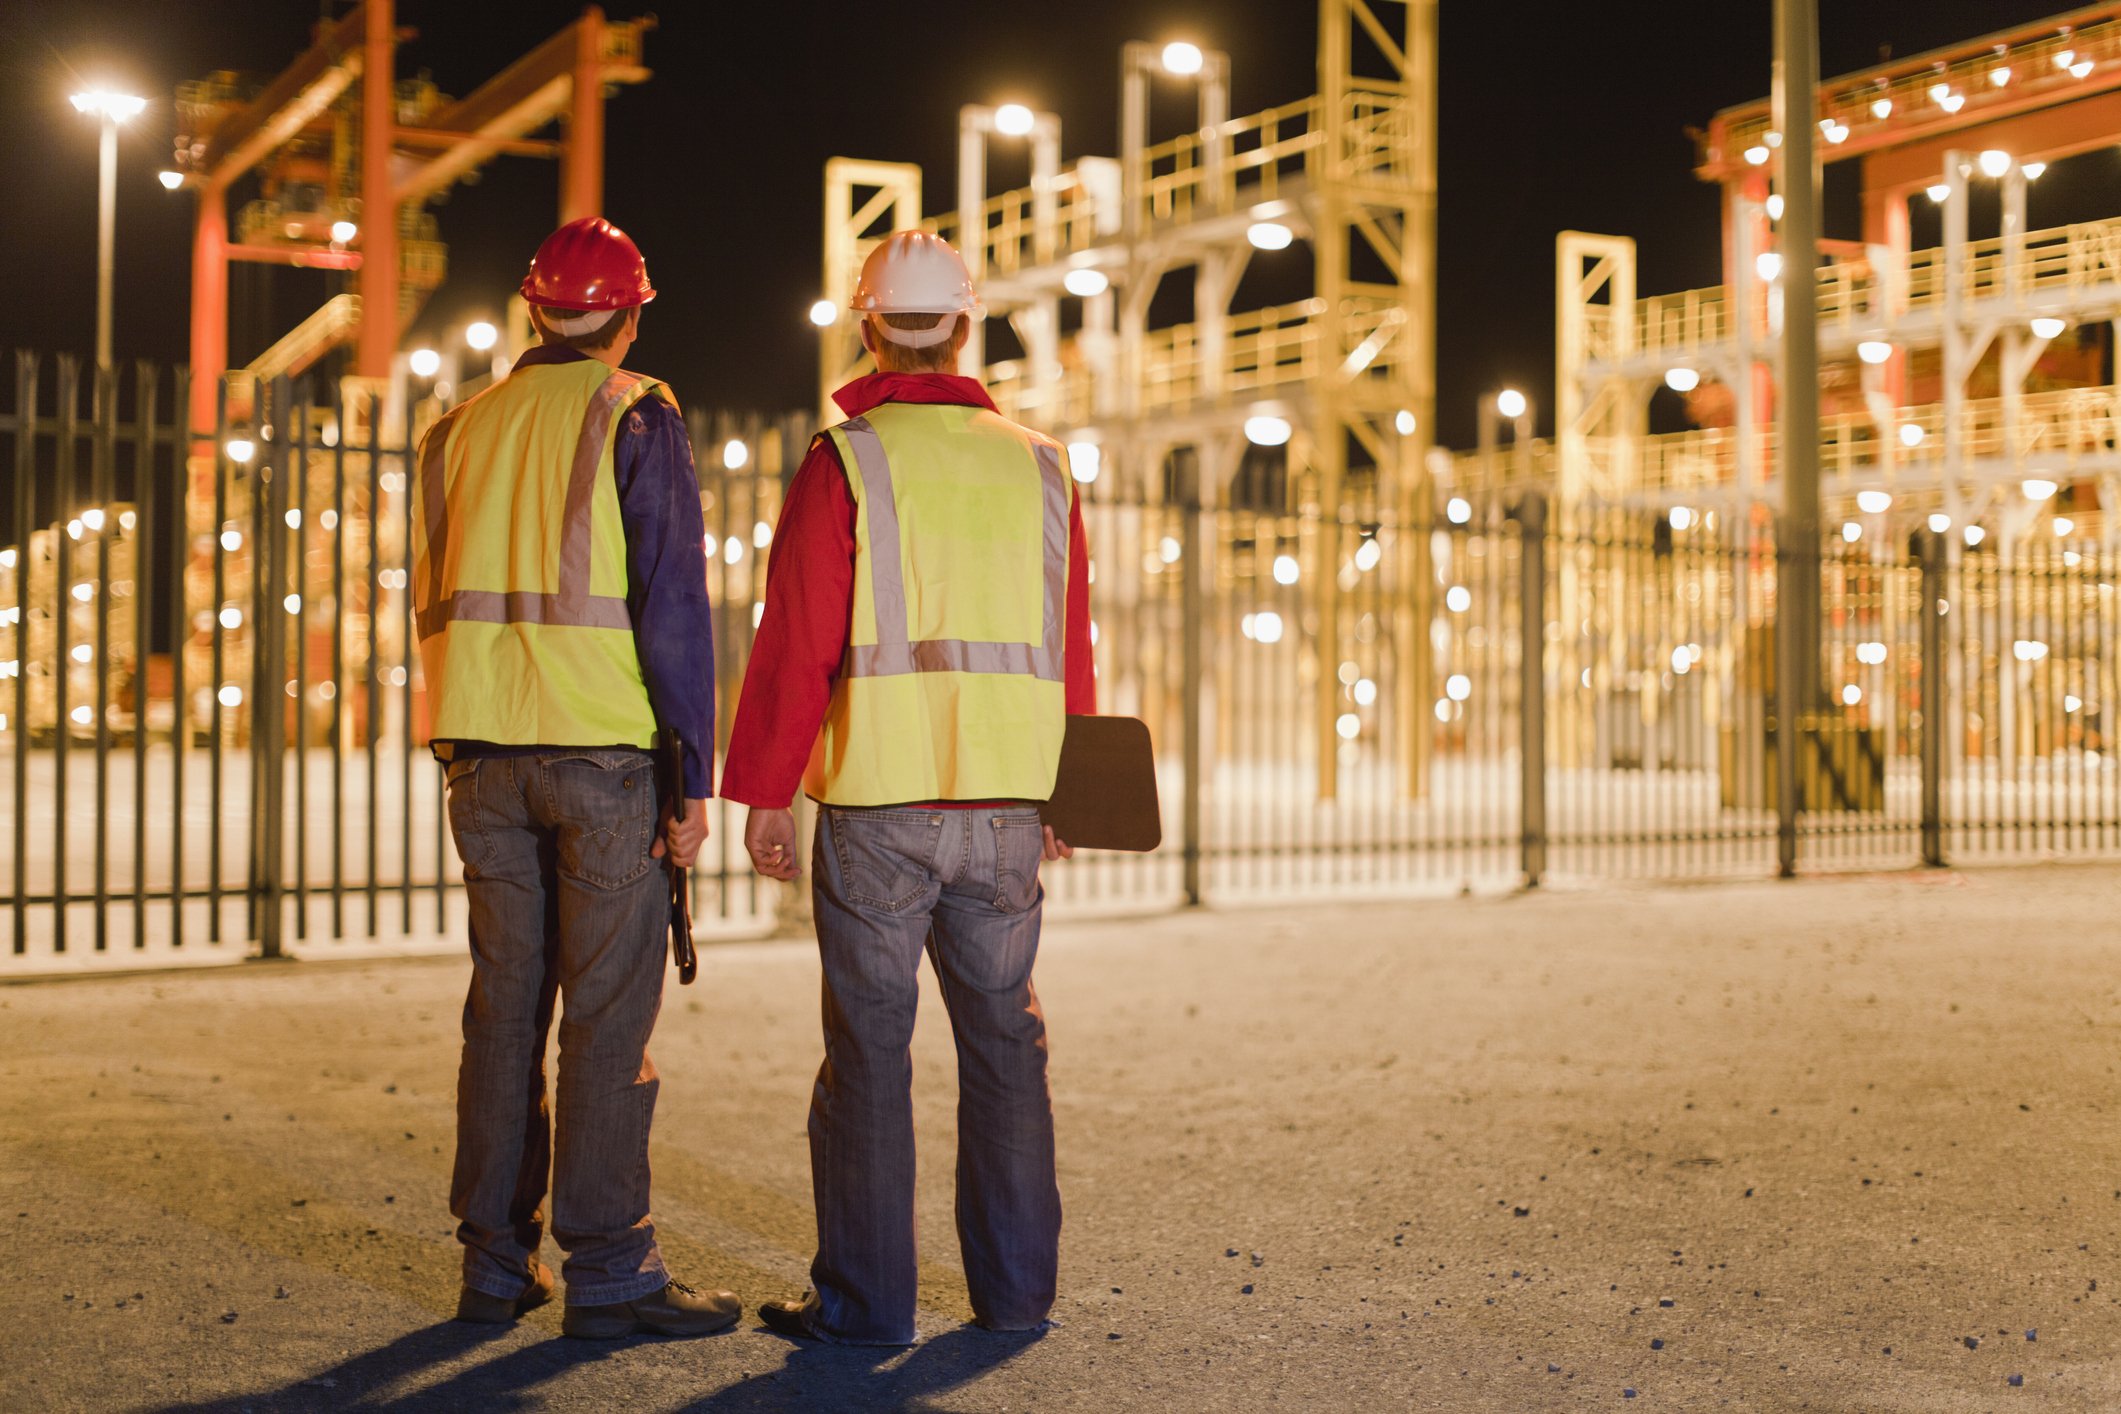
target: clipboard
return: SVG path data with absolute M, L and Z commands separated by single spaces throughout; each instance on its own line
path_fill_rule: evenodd
M 1134 718 L 1069 715 L 1052 797 L 1040 805 L 1041 820 L 1062 840 L 1074 847 L 1133 852 L 1153 852 L 1161 843 L 1160 804 L 1152 743 L 1146 723 Z

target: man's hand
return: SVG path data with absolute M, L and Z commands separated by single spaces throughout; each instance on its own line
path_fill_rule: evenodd
M 1047 863 L 1072 858 L 1075 852 L 1073 847 L 1057 837 L 1050 826 L 1043 826 L 1043 858 Z
M 706 815 L 707 799 L 687 799 L 684 819 L 677 818 L 666 808 L 663 815 L 662 830 L 651 847 L 651 856 L 660 859 L 667 855 L 682 869 L 691 869 L 710 832 Z
M 749 811 L 745 831 L 746 850 L 757 872 L 766 877 L 786 882 L 793 882 L 801 873 L 795 854 L 796 830 L 792 811 L 787 809 L 771 810 L 754 807 Z

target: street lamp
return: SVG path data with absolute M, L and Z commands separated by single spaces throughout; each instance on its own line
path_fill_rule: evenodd
M 143 111 L 147 101 L 139 97 L 98 89 L 72 95 L 71 102 L 78 112 L 97 116 L 100 126 L 99 165 L 98 284 L 96 339 L 96 359 L 99 372 L 112 367 L 112 273 L 113 269 L 116 144 L 117 125 Z
M 960 108 L 958 181 L 959 249 L 976 287 L 983 280 L 987 267 L 989 236 L 978 214 L 985 209 L 988 141 L 991 136 L 1030 140 L 1034 240 L 1041 252 L 1051 252 L 1057 236 L 1060 159 L 1060 118 L 1052 112 L 1036 112 L 1020 102 L 1009 102 L 998 106 L 965 105 Z M 985 363 L 982 323 L 973 317 L 961 358 L 962 364 L 977 372 Z M 1057 358 L 1034 351 L 1034 385 L 1045 389 L 1058 377 Z
M 1492 396 L 1481 399 L 1479 404 L 1478 449 L 1481 464 L 1487 472 L 1492 487 L 1494 480 L 1494 460 L 1496 456 L 1501 422 L 1507 420 L 1512 426 L 1512 456 L 1514 471 L 1519 482 L 1528 484 L 1531 472 L 1532 419 L 1530 401 L 1523 392 L 1514 388 L 1505 388 Z

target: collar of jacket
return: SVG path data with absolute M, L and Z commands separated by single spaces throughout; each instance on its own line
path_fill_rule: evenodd
M 857 417 L 887 402 L 974 406 L 995 412 L 993 400 L 977 379 L 953 374 L 877 372 L 852 381 L 834 393 L 833 399 L 848 417 Z

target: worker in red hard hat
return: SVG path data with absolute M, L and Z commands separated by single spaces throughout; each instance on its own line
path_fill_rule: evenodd
M 961 257 L 940 237 L 910 230 L 887 237 L 865 263 L 852 306 L 878 370 L 834 393 L 848 419 L 817 438 L 791 485 L 774 539 L 764 608 L 731 740 L 723 795 L 751 805 L 744 842 L 757 871 L 787 882 L 797 877 L 792 799 L 799 786 L 819 803 L 812 892 L 824 982 L 825 1061 L 813 1086 L 809 1126 L 819 1239 L 809 1296 L 764 1304 L 761 1320 L 784 1336 L 890 1346 L 916 1339 L 915 1165 L 909 1052 L 923 952 L 932 960 L 959 1049 L 957 1225 L 969 1297 L 978 1324 L 1005 1332 L 1040 1329 L 1055 1301 L 1060 1217 L 1044 1018 L 1032 981 L 1042 910 L 1041 864 L 1073 853 L 1042 824 L 1038 805 L 1053 793 L 1066 714 L 1096 711 L 1086 540 L 1080 503 L 1057 441 L 1002 417 L 978 380 L 955 372 L 981 304 Z
M 704 1335 L 733 1326 L 741 1310 L 732 1292 L 699 1293 L 669 1277 L 650 1215 L 648 1136 L 659 1080 L 646 1048 L 661 1003 L 671 896 L 664 859 L 689 869 L 707 836 L 716 689 L 700 503 L 688 436 L 674 399 L 660 381 L 621 368 L 653 291 L 638 247 L 607 220 L 568 222 L 543 242 L 521 287 L 541 339 L 495 386 L 447 412 L 425 437 L 415 471 L 413 591 L 437 757 L 446 764 L 449 822 L 465 867 L 473 973 L 464 1015 L 452 1205 L 465 1255 L 458 1319 L 505 1324 L 551 1298 L 555 1278 L 539 1259 L 550 1175 L 552 1232 L 565 1254 L 565 1334 L 599 1339 L 629 1334 Z M 659 805 L 654 757 L 659 730 L 683 740 L 681 807 Z M 555 1139 L 543 1073 L 546 1036 L 563 993 Z

